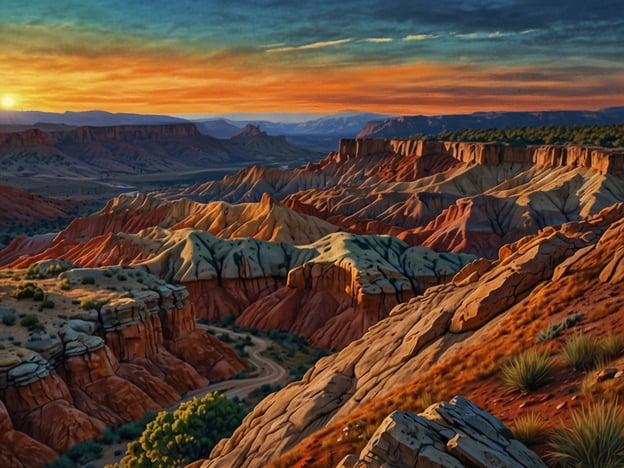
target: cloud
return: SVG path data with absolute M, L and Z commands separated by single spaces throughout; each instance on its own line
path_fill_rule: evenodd
M 321 41 L 303 45 L 297 46 L 293 46 L 281 47 L 267 50 L 267 52 L 272 53 L 287 52 L 292 51 L 303 50 L 318 49 L 348 43 L 353 41 L 352 37 L 351 38 L 343 39 L 331 41 Z
M 428 34 L 419 34 L 417 35 L 408 35 L 406 36 L 401 40 L 406 41 L 421 41 L 430 39 L 434 39 L 439 37 L 438 35 Z
M 382 37 L 372 37 L 374 38 L 369 38 L 363 39 L 364 42 L 377 43 L 388 43 L 393 41 L 393 39 L 392 38 Z

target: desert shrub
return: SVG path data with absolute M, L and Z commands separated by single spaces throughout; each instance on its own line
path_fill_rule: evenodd
M 51 468 L 64 468 L 69 467 L 73 468 L 77 466 L 82 466 L 91 461 L 101 458 L 103 450 L 101 446 L 94 440 L 87 440 L 71 447 L 59 458 L 52 463 L 45 466 Z
M 52 300 L 46 299 L 40 303 L 38 310 L 41 311 L 44 309 L 49 308 L 54 308 L 55 304 Z
M 173 412 L 161 412 L 157 415 L 155 420 L 149 423 L 139 440 L 130 444 L 122 461 L 122 466 L 144 467 L 159 466 L 183 466 L 194 460 L 208 457 L 213 447 L 221 438 L 229 436 L 242 420 L 244 415 L 244 410 L 217 391 L 181 404 L 179 408 Z
M 90 284 L 95 284 L 95 278 L 91 276 L 86 276 L 81 279 L 81 284 L 85 285 Z
M 64 264 L 57 263 L 57 264 L 49 266 L 45 272 L 45 275 L 48 277 L 56 276 L 65 271 L 69 268 L 69 266 Z
M 432 405 L 437 402 L 437 400 L 435 396 L 429 391 L 424 390 L 419 393 L 418 398 L 418 403 L 420 407 L 424 410 L 431 406 Z
M 38 317 L 32 314 L 28 314 L 23 318 L 21 319 L 20 324 L 25 327 L 30 331 L 43 330 L 45 329 L 44 325 L 40 322 Z
M 40 279 L 44 278 L 44 276 L 40 271 L 38 266 L 36 265 L 31 265 L 26 271 L 24 275 L 26 279 Z
M 12 310 L 4 310 L 2 314 L 2 323 L 6 325 L 11 326 L 15 324 L 16 320 L 17 319 L 15 310 L 10 309 Z
M 557 429 L 552 437 L 550 457 L 556 462 L 563 466 L 601 467 L 619 467 L 624 466 L 624 410 L 615 403 L 599 402 L 578 411 L 572 411 L 570 415 L 572 427 Z
M 127 276 L 121 273 L 117 275 L 117 280 L 120 281 L 125 281 L 127 280 Z
M 601 350 L 597 339 L 593 336 L 582 334 L 577 334 L 567 339 L 563 347 L 561 355 L 564 362 L 568 365 L 582 371 L 586 371 L 595 367 L 601 357 Z
M 547 434 L 547 428 L 542 418 L 537 413 L 528 413 L 515 418 L 513 422 L 513 428 L 512 430 L 516 438 L 527 446 L 537 444 Z
M 505 384 L 509 388 L 521 391 L 526 391 L 536 389 L 545 382 L 554 366 L 554 362 L 549 353 L 528 350 L 518 355 L 510 360 L 502 367 L 502 371 Z
M 118 425 L 105 429 L 102 434 L 101 442 L 107 445 L 117 444 L 122 441 L 131 441 L 140 437 L 149 422 L 153 421 L 157 414 L 153 412 L 148 412 L 141 420 L 135 421 L 120 425 Z
M 42 289 L 31 282 L 29 282 L 18 285 L 14 291 L 13 296 L 14 297 L 19 300 L 21 299 L 30 298 L 39 301 L 44 299 L 44 293 Z
M 71 284 L 68 278 L 63 278 L 59 284 L 59 288 L 62 290 L 68 290 L 71 288 Z
M 99 299 L 91 298 L 85 298 L 81 300 L 80 301 L 80 307 L 85 310 L 90 310 L 92 309 L 99 310 L 107 301 Z
M 599 344 L 601 357 L 606 361 L 609 361 L 620 356 L 624 354 L 624 335 L 609 334 L 600 340 Z
M 547 328 L 541 331 L 540 332 L 535 339 L 536 343 L 546 342 L 558 337 L 565 330 L 573 326 L 585 316 L 581 313 L 576 313 L 567 317 L 559 323 L 550 323 Z

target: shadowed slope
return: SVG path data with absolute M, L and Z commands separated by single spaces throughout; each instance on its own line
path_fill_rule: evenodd
M 468 393 L 476 390 L 466 383 L 478 381 L 478 367 L 501 361 L 510 354 L 532 345 L 538 331 L 546 326 L 552 316 L 561 317 L 574 311 L 585 310 L 594 325 L 603 324 L 606 330 L 623 329 L 616 316 L 622 294 L 622 241 L 624 230 L 624 205 L 619 204 L 584 222 L 566 224 L 559 229 L 548 228 L 536 236 L 526 238 L 502 249 L 500 258 L 495 261 L 481 260 L 465 267 L 452 283 L 432 288 L 424 294 L 394 308 L 388 317 L 374 326 L 359 340 L 353 342 L 339 353 L 321 360 L 303 379 L 261 402 L 230 439 L 217 446 L 205 466 L 265 464 L 315 433 L 296 453 L 293 464 L 303 456 L 312 461 L 308 466 L 327 466 L 329 456 L 337 462 L 347 453 L 329 453 L 329 447 L 340 447 L 335 436 L 345 424 L 377 418 L 375 427 L 387 413 L 365 413 L 387 407 L 384 402 L 400 407 L 418 388 L 438 392 L 460 393 L 464 384 Z M 501 412 L 492 393 L 479 395 L 479 404 L 496 415 Z M 468 361 L 475 367 L 473 374 L 466 366 Z M 344 440 L 344 447 L 352 447 L 352 443 Z

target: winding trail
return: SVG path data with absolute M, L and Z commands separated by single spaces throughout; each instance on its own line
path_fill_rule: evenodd
M 204 395 L 209 392 L 218 391 L 230 398 L 238 397 L 242 399 L 254 390 L 265 384 L 275 385 L 273 384 L 285 383 L 288 376 L 288 370 L 276 362 L 269 358 L 260 354 L 273 344 L 271 340 L 259 337 L 246 332 L 235 332 L 228 329 L 209 325 L 198 324 L 197 327 L 210 331 L 216 334 L 221 333 L 226 333 L 230 335 L 244 339 L 250 336 L 252 344 L 244 349 L 250 354 L 247 360 L 252 366 L 252 372 L 258 372 L 258 376 L 242 379 L 233 379 L 211 384 L 203 388 L 186 393 L 180 401 L 171 407 L 167 408 L 168 412 L 176 409 L 182 402 L 187 401 L 198 395 Z
M 174 411 L 184 402 L 191 400 L 194 396 L 202 396 L 214 391 L 219 391 L 229 398 L 237 397 L 243 399 L 254 390 L 265 384 L 273 385 L 286 383 L 289 375 L 289 371 L 273 360 L 260 354 L 274 344 L 271 340 L 259 337 L 246 332 L 237 332 L 224 328 L 197 323 L 197 327 L 211 332 L 217 335 L 221 333 L 243 339 L 250 338 L 252 343 L 244 348 L 250 356 L 246 360 L 251 366 L 250 372 L 257 375 L 243 379 L 232 379 L 212 384 L 202 388 L 185 393 L 181 399 L 171 406 L 163 409 L 163 411 Z M 123 442 L 115 445 L 104 445 L 102 458 L 90 462 L 89 466 L 101 468 L 108 464 L 119 463 L 127 448 L 127 443 Z M 115 457 L 115 452 L 121 450 L 121 454 Z

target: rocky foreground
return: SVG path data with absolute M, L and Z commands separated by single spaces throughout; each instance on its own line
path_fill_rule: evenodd
M 388 317 L 375 325 L 360 339 L 353 342 L 337 354 L 322 359 L 299 381 L 262 401 L 247 418 L 231 438 L 219 444 L 203 466 L 243 466 L 264 465 L 290 451 L 289 461 L 308 459 L 306 466 L 326 466 L 328 461 L 342 458 L 335 434 L 344 426 L 376 418 L 381 408 L 404 405 L 420 389 L 436 393 L 457 392 L 462 388 L 477 395 L 481 405 L 496 416 L 505 408 L 504 400 L 511 398 L 482 380 L 484 376 L 496 380 L 496 370 L 506 358 L 534 344 L 537 333 L 548 325 L 549 319 L 556 322 L 575 312 L 586 311 L 589 324 L 598 332 L 622 332 L 621 299 L 624 295 L 624 204 L 618 204 L 585 221 L 565 224 L 558 228 L 546 228 L 539 233 L 503 248 L 497 260 L 479 260 L 467 266 L 448 284 L 430 288 L 423 294 L 395 307 Z M 539 411 L 542 404 L 555 406 L 547 398 L 541 403 L 532 401 L 533 410 Z M 478 393 L 478 387 L 492 388 L 492 394 Z

